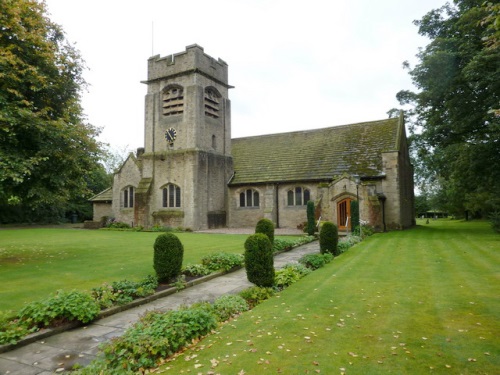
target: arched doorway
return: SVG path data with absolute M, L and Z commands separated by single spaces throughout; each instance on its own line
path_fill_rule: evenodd
M 351 226 L 351 198 L 347 198 L 342 200 L 337 203 L 337 217 L 338 229 L 346 231 L 346 230 L 350 230 Z

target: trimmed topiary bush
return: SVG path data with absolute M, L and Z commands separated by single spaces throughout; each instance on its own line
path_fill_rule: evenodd
M 320 251 L 322 254 L 326 253 L 330 253 L 335 256 L 339 255 L 338 252 L 338 228 L 334 223 L 326 221 L 328 222 L 324 222 L 321 228 L 319 240 L 320 246 Z
M 172 233 L 165 233 L 158 236 L 154 244 L 154 260 L 153 258 L 155 272 L 159 281 L 169 281 L 180 275 L 182 266 L 184 249 L 182 244 L 177 236 Z
M 314 202 L 312 201 L 308 201 L 307 204 L 307 234 L 311 236 L 314 235 L 315 231 L 315 211 Z
M 269 239 L 271 243 L 271 246 L 274 242 L 274 225 L 272 221 L 264 218 L 264 219 L 259 220 L 257 224 L 255 229 L 255 233 L 261 233 L 266 235 Z
M 360 223 L 359 208 L 359 202 L 357 201 L 352 200 L 350 204 L 351 214 L 351 227 L 353 228 L 353 232 L 357 232 L 358 236 L 359 234 Z
M 274 267 L 274 261 L 271 242 L 266 234 L 257 233 L 256 234 L 249 236 L 245 243 L 245 251 L 244 255 L 246 271 L 248 280 L 254 284 L 261 287 L 270 287 L 274 285 L 274 278 L 275 274 Z

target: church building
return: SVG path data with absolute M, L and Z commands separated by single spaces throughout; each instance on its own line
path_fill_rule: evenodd
M 231 109 L 229 97 L 228 66 L 223 60 L 209 57 L 199 45 L 191 45 L 183 52 L 164 57 L 154 56 L 148 60 L 147 92 L 145 100 L 145 146 L 129 156 L 114 176 L 113 186 L 92 198 L 95 223 L 107 216 L 134 226 L 152 227 L 156 225 L 187 228 L 198 230 L 225 227 L 254 227 L 260 218 L 269 218 L 278 227 L 298 228 L 306 221 L 306 203 L 311 200 L 315 203 L 317 220 L 334 222 L 342 230 L 350 230 L 350 202 L 357 199 L 360 209 L 360 219 L 378 230 L 403 229 L 414 225 L 413 169 L 410 161 L 403 117 L 319 129 L 231 139 Z

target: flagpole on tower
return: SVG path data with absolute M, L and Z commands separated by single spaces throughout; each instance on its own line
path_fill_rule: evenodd
M 151 57 L 152 56 L 154 55 L 154 21 L 152 21 L 151 37 L 152 41 L 151 45 L 152 49 Z

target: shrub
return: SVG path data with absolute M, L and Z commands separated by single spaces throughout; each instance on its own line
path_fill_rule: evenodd
M 337 246 L 337 251 L 340 255 L 341 254 L 345 252 L 351 247 L 350 243 L 346 242 L 340 241 L 339 242 Z
M 354 200 L 350 202 L 351 216 L 351 227 L 355 229 L 354 230 L 360 226 L 359 205 L 359 202 Z
M 168 226 L 161 225 L 159 224 L 154 224 L 156 225 L 152 226 L 150 230 L 154 232 L 173 232 L 174 230 L 172 227 Z
M 207 334 L 217 326 L 216 317 L 205 308 L 189 308 L 162 313 L 156 312 L 149 312 L 138 322 L 128 329 L 123 336 L 113 339 L 103 346 L 103 351 L 106 369 L 125 371 L 139 371 L 139 369 L 156 367 L 159 360 L 173 354 L 190 342 Z M 106 371 L 102 373 L 113 373 Z
M 500 233 L 500 211 L 494 211 L 496 212 L 491 213 L 489 217 L 492 228 L 496 233 Z
M 325 264 L 327 264 L 331 262 L 334 258 L 334 256 L 330 253 L 327 253 L 323 254 L 323 257 L 325 261 Z
M 306 275 L 312 271 L 306 268 L 303 264 L 287 264 L 282 268 L 276 271 L 275 278 L 275 286 L 279 289 L 283 289 L 287 287 L 296 282 Z
M 112 283 L 112 287 L 114 292 L 118 294 L 118 302 L 128 302 L 134 299 L 141 298 L 145 297 L 149 295 L 154 294 L 155 290 L 158 285 L 157 279 L 151 275 L 138 282 L 126 280 L 118 281 Z
M 303 237 L 298 237 L 298 238 L 294 240 L 294 246 L 297 246 L 309 243 L 316 240 L 317 239 L 313 236 L 301 236 Z
M 312 236 L 315 232 L 315 213 L 314 202 L 312 201 L 308 201 L 307 204 L 307 212 L 306 210 L 307 216 L 307 234 Z
M 93 297 L 99 304 L 101 308 L 108 308 L 118 303 L 119 305 L 128 303 L 135 299 L 145 297 L 154 293 L 158 285 L 156 277 L 149 275 L 141 281 L 135 281 L 123 280 L 111 283 L 111 285 L 105 284 L 101 287 L 93 288 L 91 293 Z
M 101 309 L 106 309 L 111 307 L 116 304 L 118 300 L 118 296 L 111 285 L 103 284 L 102 286 L 93 288 L 92 287 L 91 294 L 94 299 L 99 305 Z
M 95 319 L 98 315 L 100 311 L 100 305 L 90 295 L 80 291 L 69 291 L 71 292 L 58 291 L 56 295 L 45 300 L 32 302 L 19 311 L 18 317 L 20 320 L 27 323 L 28 327 L 37 327 L 41 328 L 64 322 L 79 321 L 83 323 L 87 323 Z
M 259 220 L 256 226 L 255 231 L 256 234 L 259 233 L 265 234 L 269 239 L 272 245 L 274 242 L 274 225 L 272 221 L 268 219 L 262 218 L 264 219 Z
M 123 222 L 118 222 L 112 221 L 114 222 L 110 222 L 107 226 L 107 228 L 118 229 L 128 229 L 132 227 L 128 224 Z
M 362 241 L 362 237 L 354 235 L 350 235 L 346 237 L 345 237 L 338 242 L 337 250 L 338 254 L 341 254 L 347 251 L 349 248 Z
M 325 265 L 325 259 L 322 254 L 309 254 L 305 255 L 299 259 L 299 263 L 300 263 L 313 270 L 319 269 Z
M 245 243 L 245 251 L 244 255 L 246 271 L 248 280 L 258 286 L 265 287 L 270 287 L 274 285 L 274 261 L 271 242 L 265 234 L 258 233 L 248 237 Z
M 320 232 L 319 245 L 320 243 L 320 253 L 330 253 L 336 256 L 339 255 L 337 251 L 338 239 L 338 230 L 337 226 L 333 223 L 328 221 L 323 223 Z
M 187 285 L 185 275 L 181 274 L 182 275 L 177 276 L 176 280 L 172 283 L 170 285 L 176 288 L 177 292 L 186 288 Z
M 278 270 L 277 270 L 275 274 L 275 286 L 279 289 L 283 289 L 289 286 L 298 281 L 301 277 L 300 273 L 299 273 L 295 270 L 292 268 L 282 268 Z
M 35 327 L 29 328 L 26 321 L 21 321 L 12 317 L 10 312 L 6 312 L 0 311 L 0 345 L 9 344 L 16 344 L 19 339 L 35 331 L 36 329 Z
M 154 244 L 154 256 L 153 263 L 156 274 L 159 281 L 168 281 L 178 276 L 181 271 L 184 251 L 183 246 L 178 237 L 171 233 L 165 233 L 158 236 Z
M 373 227 L 370 226 L 365 223 L 367 222 L 360 221 L 360 226 L 355 228 L 355 229 L 353 232 L 353 234 L 358 235 L 356 236 L 367 237 L 373 235 L 374 231 Z
M 267 287 L 262 287 L 255 286 L 242 290 L 239 294 L 247 303 L 250 309 L 254 308 L 255 306 L 259 304 L 263 301 L 268 299 L 274 295 L 274 291 L 273 288 Z
M 249 310 L 248 304 L 244 298 L 238 295 L 225 295 L 216 299 L 213 304 L 213 310 L 216 315 L 219 322 L 223 322 L 226 321 L 242 312 Z
M 209 255 L 202 258 L 202 265 L 209 269 L 212 273 L 221 270 L 227 272 L 233 268 L 238 267 L 242 267 L 243 265 L 244 258 L 242 254 L 235 254 L 222 252 L 218 252 Z
M 273 253 L 276 253 L 282 251 L 287 251 L 291 249 L 297 243 L 293 240 L 289 239 L 274 238 L 273 249 Z
M 202 264 L 189 264 L 182 268 L 182 273 L 187 276 L 191 276 L 194 277 L 199 276 L 203 276 L 207 275 L 211 273 L 210 269 L 206 266 Z

